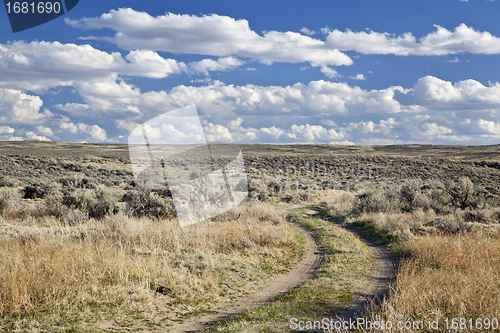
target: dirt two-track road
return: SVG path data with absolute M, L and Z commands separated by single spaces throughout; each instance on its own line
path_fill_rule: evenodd
M 305 235 L 306 247 L 302 260 L 295 265 L 290 272 L 273 280 L 261 281 L 259 290 L 243 298 L 221 304 L 218 312 L 199 318 L 193 318 L 170 328 L 169 332 L 175 333 L 186 332 L 195 332 L 201 330 L 222 319 L 227 318 L 242 312 L 251 310 L 261 305 L 272 302 L 277 296 L 300 286 L 313 277 L 315 270 L 319 267 L 323 255 L 319 246 L 309 231 L 298 226 Z M 355 299 L 350 308 L 338 314 L 338 317 L 348 319 L 360 316 L 365 305 L 374 300 L 381 300 L 387 294 L 396 270 L 396 263 L 391 257 L 383 246 L 374 243 L 354 229 L 345 227 L 350 231 L 358 235 L 369 248 L 372 254 L 374 262 L 374 269 L 369 280 L 359 291 L 359 296 Z M 313 216 L 320 212 L 309 210 L 307 214 Z M 302 205 L 289 208 L 286 211 L 306 206 Z

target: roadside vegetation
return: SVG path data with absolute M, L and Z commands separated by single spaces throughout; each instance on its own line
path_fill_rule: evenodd
M 404 330 L 411 332 L 434 331 L 428 329 L 428 321 L 439 321 L 439 331 L 447 331 L 446 322 L 451 330 L 454 320 L 456 325 L 465 324 L 461 331 L 468 332 L 497 332 L 500 326 L 498 324 L 500 313 L 498 306 L 500 299 L 500 233 L 496 230 L 478 230 L 454 235 L 426 235 L 413 238 L 406 243 L 406 247 L 411 255 L 401 266 L 395 283 L 388 298 L 380 305 L 367 309 L 366 316 L 372 319 L 378 318 L 395 323 L 399 321 L 407 322 L 423 321 L 425 329 L 412 329 Z
M 210 220 L 183 228 L 179 227 L 172 201 L 167 191 L 144 191 L 117 181 L 106 183 L 91 177 L 74 172 L 61 178 L 52 174 L 36 180 L 26 178 L 14 180 L 4 177 L 0 197 L 0 331 L 45 331 L 49 332 L 86 331 L 125 331 L 130 329 L 163 331 L 174 324 L 191 317 L 216 311 L 219 302 L 242 297 L 252 291 L 262 280 L 287 272 L 300 257 L 303 250 L 298 232 L 285 221 L 282 214 L 269 204 L 256 201 L 244 203 L 231 211 Z
M 373 236 L 391 245 L 404 259 L 399 267 L 395 281 L 387 298 L 380 304 L 374 303 L 366 309 L 364 316 L 371 320 L 398 322 L 424 322 L 425 328 L 404 329 L 409 332 L 436 331 L 427 329 L 429 321 L 440 322 L 439 331 L 446 331 L 446 320 L 451 330 L 452 320 L 466 322 L 466 331 L 496 331 L 500 326 L 493 327 L 493 319 L 498 320 L 500 316 L 498 306 L 500 299 L 500 198 L 473 184 L 469 178 L 463 176 L 458 182 L 448 181 L 444 183 L 439 181 L 423 182 L 419 180 L 409 180 L 401 186 L 378 189 L 356 194 L 346 194 L 330 204 L 330 214 L 343 217 L 346 221 L 368 232 Z

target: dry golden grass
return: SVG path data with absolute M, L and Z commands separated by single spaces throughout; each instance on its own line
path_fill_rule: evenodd
M 490 232 L 479 231 L 470 233 L 451 236 L 435 235 L 418 237 L 408 240 L 406 247 L 412 254 L 411 259 L 407 260 L 401 267 L 395 284 L 388 299 L 381 308 L 370 314 L 378 315 L 384 320 L 389 320 L 394 323 L 410 320 L 421 320 L 425 322 L 439 320 L 443 332 L 446 318 L 451 323 L 452 318 L 465 318 L 467 322 L 467 331 L 471 331 L 469 327 L 469 320 L 473 319 L 473 329 L 477 318 L 500 319 L 500 311 L 498 307 L 500 303 L 500 233 L 495 231 Z M 420 330 L 404 330 L 416 332 Z
M 301 251 L 295 232 L 289 224 L 283 222 L 283 216 L 271 206 L 246 204 L 216 219 L 181 229 L 176 221 L 132 218 L 124 215 L 112 215 L 101 221 L 90 220 L 79 226 L 63 226 L 59 220 L 49 217 L 22 219 L 0 219 L 0 328 L 32 330 L 29 317 L 40 325 L 37 314 L 44 313 L 45 326 L 54 331 L 53 323 L 63 317 L 87 318 L 90 322 L 113 319 L 114 326 L 125 325 L 126 317 L 130 318 L 130 311 L 144 311 L 142 320 L 149 326 L 160 327 L 198 311 L 206 311 L 224 297 L 236 297 L 244 293 L 246 284 L 288 269 Z M 160 285 L 169 288 L 167 295 L 156 294 L 155 289 Z
M 371 226 L 381 238 L 398 242 L 395 248 L 400 253 L 411 254 L 402 262 L 388 298 L 380 305 L 374 304 L 366 310 L 365 318 L 379 322 L 391 322 L 396 332 L 407 332 L 436 331 L 434 327 L 429 328 L 429 322 L 439 321 L 438 331 L 447 331 L 447 320 L 449 329 L 453 329 L 453 318 L 459 325 L 461 317 L 466 326 L 462 331 L 474 331 L 477 322 L 482 331 L 492 331 L 492 319 L 500 320 L 500 311 L 497 306 L 500 302 L 500 236 L 498 208 L 486 207 L 480 210 L 464 211 L 457 209 L 453 213 L 439 214 L 432 209 L 425 210 L 418 208 L 411 212 L 391 211 L 368 213 L 356 212 L 354 202 L 353 194 L 342 196 L 329 204 L 328 209 L 333 216 L 342 217 L 347 215 L 347 222 Z M 488 217 L 480 219 L 487 223 L 465 221 L 468 217 L 477 215 Z M 398 330 L 397 323 L 410 325 Z M 423 329 L 419 322 L 424 324 Z

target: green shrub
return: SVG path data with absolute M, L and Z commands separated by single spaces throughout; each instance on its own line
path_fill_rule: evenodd
M 256 198 L 263 201 L 267 199 L 268 195 L 268 187 L 264 180 L 260 179 L 253 179 L 249 182 L 248 187 L 248 191 L 250 198 Z
M 476 209 L 474 210 L 466 211 L 463 215 L 464 220 L 468 222 L 475 222 L 486 223 L 494 221 L 496 217 L 495 215 L 496 215 L 494 211 L 489 209 Z
M 415 198 L 413 202 L 413 205 L 412 210 L 419 209 L 427 210 L 432 208 L 432 201 L 426 194 L 422 193 L 418 193 Z
M 85 211 L 86 210 L 88 205 L 91 203 L 92 199 L 88 192 L 89 191 L 82 191 L 76 190 L 78 191 L 72 191 L 68 192 L 64 195 L 62 199 L 62 203 L 66 206 L 71 209 L 77 209 L 81 211 Z
M 111 213 L 113 208 L 111 203 L 106 201 L 103 202 L 99 201 L 93 201 L 87 206 L 87 210 L 89 217 L 93 218 L 100 219 Z
M 298 195 L 294 194 L 287 194 L 281 199 L 283 202 L 290 203 L 296 203 L 300 202 L 300 199 Z
M 467 232 L 471 230 L 471 226 L 467 223 L 464 220 L 459 214 L 454 215 L 448 215 L 443 217 L 439 217 L 430 224 L 427 225 L 432 225 L 436 227 L 441 233 L 446 234 L 455 234 L 463 232 Z
M 97 187 L 92 180 L 87 178 L 82 175 L 78 174 L 67 177 L 64 177 L 59 179 L 59 183 L 60 182 L 62 186 L 70 188 L 82 188 L 93 189 L 97 188 Z
M 437 188 L 432 188 L 430 194 L 430 208 L 434 209 L 438 214 L 445 214 L 450 213 L 452 209 L 447 205 L 449 204 L 451 200 L 451 196 L 445 191 L 444 187 L 435 187 Z
M 114 214 L 118 213 L 119 209 L 112 197 L 103 190 L 101 189 L 93 192 L 93 194 L 89 191 L 76 191 L 67 193 L 63 198 L 63 204 L 73 210 L 78 210 L 87 214 L 91 218 L 100 219 L 110 214 Z
M 94 193 L 94 197 L 91 201 L 87 208 L 88 213 L 89 217 L 98 218 L 102 218 L 109 214 L 116 214 L 120 211 L 116 203 L 111 194 L 101 189 Z

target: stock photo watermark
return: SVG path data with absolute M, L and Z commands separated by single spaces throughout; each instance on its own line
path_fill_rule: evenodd
M 339 179 L 366 180 L 378 177 L 380 173 L 379 167 L 370 165 L 356 163 L 348 166 L 334 165 L 328 166 L 314 162 L 307 162 L 299 167 L 292 165 L 288 165 L 272 169 L 271 171 L 253 167 L 249 168 L 255 175 L 264 175 L 273 177 L 294 178 L 323 178 L 323 180 L 332 179 Z
M 136 184 L 145 189 L 156 190 L 169 189 L 176 209 L 178 218 L 181 226 L 187 226 L 211 218 L 229 210 L 244 200 L 248 196 L 247 179 L 243 157 L 240 147 L 236 145 L 213 142 L 208 142 L 203 131 L 199 115 L 195 106 L 191 105 L 158 116 L 140 125 L 131 132 L 128 138 L 129 153 Z
M 397 320 L 399 321 L 384 320 L 379 318 L 369 319 L 359 317 L 346 319 L 340 318 L 323 318 L 319 320 L 301 320 L 297 318 L 291 318 L 289 322 L 289 328 L 296 331 L 322 330 L 326 333 L 335 332 L 343 332 L 356 330 L 396 332 L 409 331 L 441 331 L 439 330 L 454 331 L 485 330 L 498 330 L 500 321 L 496 318 L 479 318 L 471 319 L 455 317 L 442 320 L 437 319 L 433 320 Z
M 29 29 L 43 24 L 53 20 L 65 14 L 74 8 L 78 4 L 79 0 L 57 0 L 41 1 L 37 0 L 25 1 L 18 1 L 4 0 L 5 7 L 13 33 L 15 33 Z
M 348 166 L 336 165 L 324 165 L 318 162 L 307 162 L 297 168 L 295 165 L 277 166 L 271 170 L 268 170 L 253 166 L 248 167 L 248 172 L 257 179 L 266 179 L 268 190 L 278 194 L 284 192 L 294 191 L 298 193 L 306 191 L 309 194 L 316 194 L 326 189 L 337 190 L 356 191 L 365 189 L 364 183 L 376 179 L 380 176 L 380 168 L 376 166 L 356 163 Z

